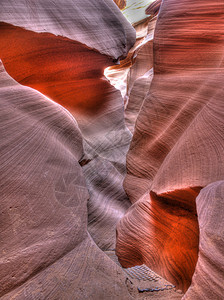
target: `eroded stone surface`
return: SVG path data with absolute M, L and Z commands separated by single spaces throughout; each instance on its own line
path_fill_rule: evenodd
M 224 246 L 223 235 L 224 235 L 223 228 L 223 222 L 224 218 L 223 211 L 223 205 L 224 181 L 219 181 L 213 183 L 202 189 L 196 200 L 199 226 L 200 230 L 199 251 L 199 256 L 194 275 L 192 279 L 192 284 L 184 296 L 183 300 L 193 299 L 197 300 L 206 299 L 222 299 L 223 297 L 224 266 L 223 250 Z
M 105 298 L 109 293 L 109 299 L 120 298 L 120 292 L 124 299 L 129 299 L 129 294 L 125 285 L 125 277 L 122 271 L 104 255 L 92 240 L 87 231 L 87 201 L 89 196 L 83 171 L 78 162 L 83 155 L 82 136 L 75 120 L 65 109 L 31 88 L 25 87 L 17 83 L 6 73 L 1 63 L 0 82 L 1 126 L 4 130 L 1 137 L 1 226 L 0 293 L 1 299 L 29 299 L 34 296 L 40 299 L 92 299 Z M 114 275 L 115 284 L 111 283 L 111 279 Z
M 2 69 L 1 76 L 1 119 L 4 132 L 1 138 L 1 154 L 3 163 L 1 192 L 3 196 L 1 205 L 3 209 L 2 229 L 4 234 L 1 246 L 2 257 L 1 262 L 1 296 L 7 299 L 28 299 L 33 296 L 42 299 L 111 299 L 118 298 L 127 299 L 131 298 L 125 283 L 125 276 L 121 270 L 103 254 L 93 241 L 92 236 L 101 248 L 115 248 L 115 225 L 130 205 L 122 186 L 123 177 L 125 173 L 125 157 L 131 136 L 124 124 L 123 103 L 120 95 L 103 76 L 103 69 L 119 57 L 125 55 L 134 42 L 133 30 L 112 1 L 85 2 L 86 15 L 80 12 L 85 3 L 77 2 L 56 3 L 52 8 L 52 2 L 16 3 L 2 1 L 0 14 L 1 32 L 0 54 L 7 71 L 15 81 Z M 97 13 L 101 29 L 100 34 L 94 24 Z M 104 22 L 111 25 L 104 27 Z M 87 222 L 89 212 L 89 229 Z M 65 108 L 69 109 L 76 119 Z M 64 108 L 54 102 L 62 104 Z
M 224 152 L 223 137 L 223 81 L 223 55 L 224 45 L 222 37 L 223 27 L 222 13 L 224 8 L 220 1 L 182 1 L 168 0 L 162 2 L 155 31 L 154 42 L 154 77 L 137 119 L 133 138 L 127 158 L 127 166 L 128 172 L 125 182 L 125 188 L 133 204 L 118 226 L 118 237 L 117 252 L 123 265 L 129 264 L 146 263 L 159 274 L 163 274 L 168 280 L 185 290 L 189 287 L 191 279 L 197 259 L 198 238 L 196 217 L 194 212 L 189 212 L 190 194 L 184 194 L 183 198 L 176 199 L 176 191 L 206 186 L 215 181 L 223 179 L 223 156 Z M 169 247 L 162 236 L 169 230 L 168 239 L 172 239 L 173 225 L 172 218 L 181 218 L 175 225 L 176 234 L 192 241 L 186 243 L 181 252 L 184 255 L 190 253 L 184 264 L 178 262 L 181 254 L 172 241 Z M 162 211 L 155 206 L 155 202 L 149 194 L 151 190 L 158 198 L 158 204 L 167 208 Z M 170 195 L 170 200 L 160 198 L 163 194 Z M 193 250 L 185 252 L 187 245 Z M 183 214 L 188 216 L 185 222 Z M 183 207 L 183 213 L 178 210 Z M 193 234 L 196 238 L 190 238 Z M 196 193 L 193 198 L 195 202 Z
M 1 0 L 0 21 L 8 23 L 36 32 L 51 33 L 57 36 L 67 37 L 68 39 L 78 41 L 107 55 L 116 59 L 126 54 L 132 44 L 135 33 L 114 2 L 110 0 L 99 0 L 95 1 L 85 0 L 76 0 L 75 3 L 71 0 L 64 1 L 60 0 L 56 2 L 41 0 L 34 2 L 26 2 L 19 0 L 16 3 L 11 0 Z
M 69 1 L 63 9 L 58 6 L 54 7 L 54 16 L 49 11 L 49 2 L 43 4 L 40 0 L 36 5 L 29 3 L 24 11 L 20 10 L 22 6 L 3 3 L 3 8 L 0 15 L 4 21 L 7 15 L 6 8 L 13 13 L 8 17 L 7 23 L 1 22 L 1 38 L 0 55 L 9 74 L 20 83 L 34 88 L 62 105 L 70 111 L 76 119 L 84 140 L 84 154 L 80 161 L 89 161 L 83 167 L 90 195 L 88 203 L 89 230 L 94 239 L 102 249 L 115 249 L 115 227 L 117 222 L 124 214 L 130 204 L 123 189 L 122 184 L 125 173 L 125 163 L 126 155 L 131 139 L 131 135 L 124 123 L 123 101 L 119 93 L 106 79 L 103 75 L 104 68 L 113 63 L 113 47 L 116 46 L 121 55 L 125 55 L 134 42 L 133 29 L 124 18 L 120 12 L 113 18 L 115 8 L 113 3 L 107 4 L 105 13 L 101 7 L 98 13 L 103 26 L 104 19 L 109 13 L 115 26 L 108 26 L 106 30 L 110 30 L 112 34 L 108 32 L 103 35 L 104 29 L 100 34 L 94 26 L 94 36 L 89 22 L 93 22 L 94 11 L 89 18 L 80 16 L 73 23 L 73 31 L 67 29 L 72 16 L 68 13 Z M 81 43 L 82 37 L 77 41 L 70 38 L 79 38 L 77 22 L 82 25 L 82 29 L 86 28 L 85 35 L 89 37 L 87 45 L 91 45 L 91 48 Z M 116 31 L 120 31 L 111 43 L 109 56 L 102 54 L 108 46 L 108 38 L 114 35 Z M 23 19 L 26 10 L 33 11 L 31 24 L 27 24 Z M 100 37 L 101 41 L 98 45 L 98 50 L 93 50 L 95 39 Z M 8 22 L 23 25 L 26 29 L 8 24 Z M 37 17 L 40 13 L 44 21 L 41 25 Z M 81 3 L 76 3 L 74 12 L 80 8 Z M 99 0 L 94 6 L 94 10 L 102 4 Z M 41 32 L 45 25 L 48 32 Z M 117 16 L 121 17 L 121 21 L 117 23 Z M 59 18 L 64 14 L 63 23 Z M 44 12 L 48 20 L 43 17 Z M 37 26 L 43 26 L 42 30 Z M 54 35 L 57 29 L 58 35 Z
M 223 80 L 223 6 L 221 1 L 209 1 L 163 0 L 159 14 L 154 41 L 153 32 L 156 18 L 150 17 L 135 27 L 137 31 L 137 42 L 128 55 L 129 50 L 134 43 L 134 31 L 121 14 L 113 1 L 80 1 L 53 2 L 40 0 L 33 3 L 1 1 L 0 22 L 0 56 L 8 73 L 18 82 L 14 81 L 2 68 L 0 73 L 1 121 L 3 132 L 1 139 L 2 176 L 1 185 L 1 242 L 0 295 L 5 299 L 129 299 L 140 297 L 120 268 L 107 258 L 96 245 L 105 250 L 114 249 L 116 223 L 121 220 L 117 228 L 117 253 L 123 266 L 130 266 L 145 263 L 185 291 L 189 287 L 194 270 L 193 282 L 183 299 L 221 299 L 223 270 L 221 212 L 223 191 L 222 187 L 223 171 Z M 126 155 L 131 138 L 124 121 L 124 104 L 120 93 L 113 88 L 103 75 L 104 68 L 128 54 L 127 59 L 122 61 L 120 66 L 112 67 L 116 72 L 121 71 L 126 109 L 126 123 L 134 134 L 127 160 L 128 170 L 125 187 L 133 204 L 132 207 L 122 187 L 125 170 Z M 156 1 L 145 11 L 153 16 L 158 13 L 161 1 Z M 71 114 L 45 96 L 69 109 Z M 124 1 L 115 1 L 119 7 L 124 7 Z M 152 297 L 159 300 L 159 294 Z

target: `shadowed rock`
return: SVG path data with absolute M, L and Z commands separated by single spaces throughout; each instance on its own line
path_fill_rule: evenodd
M 145 12 L 146 14 L 153 15 L 157 15 L 159 11 L 161 4 L 162 0 L 157 0 L 155 1 L 149 5 Z

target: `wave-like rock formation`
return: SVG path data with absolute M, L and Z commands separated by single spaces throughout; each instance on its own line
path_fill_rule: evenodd
M 135 31 L 119 10 L 126 6 L 126 0 L 77 0 L 55 1 L 49 0 L 23 1 L 1 0 L 0 19 L 0 115 L 1 138 L 0 231 L 0 296 L 2 300 L 47 299 L 133 299 L 138 294 L 119 266 L 112 262 L 101 250 L 113 250 L 117 239 L 116 251 L 122 266 L 129 267 L 144 263 L 185 292 L 184 300 L 222 299 L 223 290 L 222 285 L 224 270 L 222 221 L 224 164 L 223 158 L 224 110 L 223 96 L 224 68 L 223 16 L 224 8 L 220 0 L 211 1 L 205 0 L 157 0 L 145 10 L 150 16 L 134 24 L 137 35 L 135 44 Z M 109 66 L 114 81 L 121 90 L 122 94 L 104 77 L 104 70 Z
M 87 232 L 87 201 L 89 197 L 84 175 L 81 167 L 78 162 L 83 155 L 82 136 L 75 120 L 65 109 L 31 88 L 22 86 L 12 79 L 5 71 L 1 62 L 0 79 L 0 96 L 1 100 L 0 119 L 2 133 L 1 138 L 1 222 L 0 295 L 1 299 L 91 299 L 92 295 L 97 299 L 105 299 L 108 293 L 119 300 L 121 294 L 124 299 L 130 298 L 124 283 L 125 279 L 118 267 L 113 263 L 101 252 Z
M 120 90 L 124 99 L 125 107 L 125 121 L 129 130 L 133 133 L 136 120 L 142 104 L 151 84 L 153 73 L 153 38 L 156 21 L 155 17 L 151 16 L 140 20 L 137 24 L 133 24 L 136 31 L 136 43 L 130 50 L 128 56 L 123 60 L 121 60 L 119 65 L 109 67 L 105 70 L 105 74 L 110 81 L 116 88 Z
M 200 189 L 213 182 L 224 179 L 224 168 L 223 157 L 224 153 L 223 134 L 224 130 L 223 75 L 224 66 L 223 19 L 224 8 L 220 1 L 191 1 L 163 0 L 156 25 L 154 40 L 154 54 L 153 58 L 154 76 L 147 96 L 144 101 L 137 119 L 133 138 L 127 158 L 127 174 L 125 182 L 125 188 L 133 204 L 118 226 L 117 253 L 123 266 L 132 266 L 143 262 L 185 291 L 189 287 L 198 257 L 198 251 L 200 237 L 199 231 L 202 215 L 197 217 L 195 201 Z M 218 212 L 214 206 L 209 206 L 209 210 L 215 210 L 219 221 Z M 193 290 L 188 299 L 194 299 Z M 212 254 L 219 256 L 219 249 Z M 199 277 L 203 276 L 198 266 Z M 197 208 L 198 214 L 203 214 L 201 210 Z M 207 252 L 212 251 L 208 244 Z M 200 255 L 206 252 L 204 247 Z M 206 257 L 211 258 L 207 253 Z
M 223 256 L 224 242 L 223 236 L 224 234 L 223 230 L 224 214 L 223 208 L 224 204 L 224 200 L 223 196 L 224 192 L 224 180 L 212 183 L 203 189 L 202 189 L 199 195 L 196 199 L 198 218 L 200 231 L 199 252 L 199 256 L 194 275 L 192 279 L 192 283 L 186 294 L 184 295 L 183 300 L 189 300 L 193 299 L 197 300 L 204 299 L 223 299 L 224 267 L 224 260 Z
M 0 266 L 1 272 L 0 296 L 4 299 L 29 299 L 34 296 L 40 299 L 129 299 L 130 295 L 125 284 L 125 277 L 120 268 L 107 258 L 96 245 L 92 239 L 103 249 L 114 249 L 115 245 L 116 224 L 130 205 L 122 186 L 125 170 L 125 159 L 131 136 L 125 125 L 123 103 L 120 93 L 103 77 L 103 69 L 125 56 L 135 40 L 134 30 L 125 19 L 113 1 L 59 1 L 55 2 L 38 0 L 34 2 L 14 1 L 1 1 L 0 20 L 0 57 L 7 72 L 1 69 L 1 119 L 3 131 L 1 139 L 2 178 L 1 185 L 1 204 L 3 211 L 1 222 L 2 237 Z M 66 107 L 72 114 L 67 112 Z M 54 102 L 61 104 L 64 108 Z
M 31 3 L 17 2 L 17 6 L 9 1 L 2 1 L 1 6 L 0 19 L 1 23 L 0 50 L 1 58 L 8 73 L 21 84 L 29 86 L 39 91 L 65 107 L 75 116 L 84 139 L 84 155 L 82 159 L 82 164 L 90 195 L 88 203 L 89 225 L 89 230 L 94 239 L 102 249 L 115 249 L 115 226 L 130 205 L 122 186 L 125 170 L 126 155 L 131 139 L 131 135 L 124 124 L 123 101 L 119 92 L 104 78 L 103 73 L 105 68 L 125 55 L 135 40 L 135 32 L 112 1 L 98 1 L 94 4 L 90 1 L 86 1 L 86 11 L 84 16 L 83 9 L 83 1 L 76 1 L 75 6 L 73 1 L 59 2 L 53 7 L 51 1 L 37 1 L 35 5 Z M 96 25 L 96 19 L 101 21 Z
M 78 0 L 74 1 L 70 0 L 64 1 L 60 0 L 56 2 L 39 0 L 34 3 L 20 0 L 15 3 L 13 0 L 1 0 L 0 21 L 24 28 L 35 32 L 42 33 L 48 32 L 58 36 L 62 36 L 74 41 L 78 41 L 111 57 L 117 59 L 123 55 L 125 56 L 127 52 L 132 45 L 134 32 L 130 25 L 121 13 L 113 1 L 109 0 L 86 1 Z

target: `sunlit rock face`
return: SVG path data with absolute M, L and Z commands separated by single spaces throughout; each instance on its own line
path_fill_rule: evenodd
M 125 117 L 126 125 L 133 134 L 136 120 L 144 99 L 147 94 L 152 80 L 153 74 L 153 37 L 156 20 L 156 18 L 151 18 L 153 19 L 146 20 L 142 23 L 136 26 L 135 25 L 137 37 L 139 33 L 139 36 L 136 43 L 137 44 L 133 57 L 133 64 L 130 68 L 127 77 L 127 92 L 125 98 Z
M 120 9 L 124 9 L 126 5 L 126 0 L 114 0 L 114 1 Z
M 199 248 L 199 258 L 205 250 L 200 251 L 200 236 L 199 232 L 201 219 L 202 210 L 197 207 L 198 203 L 195 199 L 202 188 L 213 182 L 223 179 L 224 173 L 223 156 L 224 152 L 223 135 L 224 121 L 223 86 L 223 57 L 224 45 L 222 37 L 224 26 L 222 16 L 224 12 L 224 8 L 220 1 L 184 1 L 164 0 L 161 6 L 155 30 L 153 50 L 153 60 L 154 76 L 149 90 L 136 121 L 133 139 L 127 157 L 127 168 L 128 172 L 125 182 L 125 188 L 133 204 L 119 224 L 117 230 L 117 253 L 123 266 L 130 266 L 144 262 L 184 291 L 190 286 L 192 276 L 197 262 Z M 219 250 L 213 252 L 223 264 L 223 256 L 219 258 Z M 188 299 L 194 299 L 193 289 Z M 218 213 L 214 205 L 208 209 L 214 209 Z M 206 296 L 196 296 L 202 299 Z M 212 248 L 205 248 L 209 252 Z
M 115 245 L 116 224 L 130 205 L 122 186 L 125 170 L 125 160 L 131 136 L 125 125 L 122 95 L 103 77 L 103 69 L 126 55 L 135 41 L 135 34 L 133 29 L 123 16 L 114 1 L 58 1 L 54 4 L 50 1 L 23 2 L 1 1 L 0 20 L 0 57 L 6 70 L 1 70 L 1 121 L 4 132 L 1 138 L 2 176 L 1 187 L 3 214 L 2 222 L 3 236 L 1 243 L 1 282 L 0 294 L 3 299 L 29 299 L 37 297 L 41 299 L 129 299 L 130 295 L 125 284 L 125 277 L 119 268 L 104 255 L 95 243 L 103 249 L 113 249 Z
M 136 31 L 136 43 L 130 50 L 126 59 L 120 61 L 119 65 L 112 66 L 107 68 L 104 73 L 109 80 L 116 88 L 120 90 L 124 100 L 125 106 L 125 121 L 129 130 L 133 133 L 136 119 L 141 106 L 148 91 L 153 77 L 153 38 L 156 21 L 156 17 L 150 13 L 150 15 L 145 15 L 145 9 L 151 1 L 142 1 L 138 2 L 130 0 L 127 4 L 127 6 L 123 12 L 129 21 L 136 23 L 132 23 Z
M 123 97 L 125 106 L 125 120 L 127 127 L 133 134 L 135 122 L 141 106 L 150 86 L 153 74 L 152 64 L 153 62 L 152 57 L 153 57 L 152 53 L 153 37 L 152 31 L 154 30 L 155 20 L 150 21 L 150 25 L 148 21 L 135 27 L 137 33 L 142 31 L 145 26 L 143 36 L 137 37 L 136 43 L 129 53 L 126 59 L 122 60 L 119 65 L 115 66 L 109 67 L 105 70 L 105 75 L 110 81 L 121 93 Z
M 124 15 L 131 24 L 133 24 L 134 27 L 138 24 L 140 23 L 148 17 L 146 13 L 146 9 L 150 4 L 154 2 L 154 0 L 126 0 L 126 6 L 123 12 Z

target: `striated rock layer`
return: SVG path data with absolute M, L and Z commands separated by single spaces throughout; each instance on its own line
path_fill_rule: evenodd
M 224 204 L 224 200 L 223 196 L 224 192 L 224 181 L 219 181 L 213 183 L 202 189 L 196 200 L 199 226 L 200 230 L 199 252 L 199 256 L 194 275 L 192 279 L 192 283 L 182 300 L 188 300 L 193 299 L 197 300 L 204 299 L 215 299 L 219 300 L 223 299 L 224 264 L 223 252 L 224 246 L 224 240 L 223 238 L 224 234 L 223 227 L 224 213 L 223 208 Z
M 120 94 L 103 76 L 104 68 L 125 56 L 135 40 L 134 30 L 122 15 L 113 1 L 59 1 L 55 3 L 40 0 L 35 2 L 14 1 L 1 1 L 0 20 L 0 55 L 7 72 L 1 69 L 0 89 L 2 133 L 1 140 L 2 146 L 0 150 L 2 159 L 1 206 L 3 210 L 0 227 L 2 231 L 0 268 L 1 272 L 0 295 L 4 299 L 29 299 L 33 297 L 40 299 L 130 299 L 122 270 L 108 259 L 95 244 L 92 239 L 103 249 L 115 249 L 115 225 L 130 205 L 122 186 L 125 170 L 125 158 L 132 134 L 125 128 L 123 102 Z M 72 114 L 68 113 L 65 108 L 69 109 Z M 62 104 L 64 108 L 54 102 Z
M 52 9 L 50 1 L 31 3 L 26 4 L 18 2 L 17 5 L 3 0 L 0 15 L 1 24 L 0 47 L 0 56 L 9 74 L 20 83 L 32 87 L 65 107 L 75 116 L 84 139 L 84 154 L 81 160 L 90 196 L 88 203 L 89 230 L 94 239 L 102 249 L 115 249 L 115 229 L 117 221 L 123 216 L 130 204 L 124 191 L 122 185 L 125 172 L 125 160 L 131 136 L 124 123 L 123 102 L 119 92 L 103 77 L 103 69 L 125 55 L 134 42 L 134 30 L 128 23 L 114 3 L 110 1 L 97 1 L 94 5 L 86 0 L 87 11 L 84 16 L 82 11 L 83 2 L 77 1 L 75 6 L 73 2 L 67 1 L 65 5 L 59 2 Z M 96 12 L 102 31 L 96 25 Z M 32 21 L 26 22 L 28 15 Z
M 133 133 L 136 119 L 141 107 L 141 106 L 148 91 L 152 80 L 153 74 L 153 38 L 156 21 L 156 17 L 150 16 L 151 17 L 145 18 L 134 25 L 136 32 L 136 43 L 130 50 L 128 56 L 123 60 L 121 60 L 119 65 L 111 66 L 107 68 L 104 72 L 106 76 L 115 87 L 120 90 L 124 99 L 125 107 L 125 121 L 129 130 Z
M 223 137 L 224 129 L 223 72 L 224 66 L 223 60 L 224 44 L 222 37 L 224 29 L 223 17 L 224 9 L 221 1 L 191 1 L 163 0 L 156 26 L 154 40 L 154 77 L 137 119 L 133 138 L 127 158 L 127 165 L 128 173 L 125 180 L 125 188 L 133 204 L 119 224 L 117 230 L 117 253 L 123 266 L 132 266 L 143 262 L 185 291 L 189 287 L 198 257 L 199 240 L 195 200 L 201 188 L 224 178 L 224 165 L 223 161 L 224 149 Z M 219 256 L 218 250 L 212 254 Z M 199 214 L 203 213 L 197 208 Z M 198 218 L 200 228 L 200 215 Z
M 119 10 L 115 3 L 110 0 L 99 0 L 95 1 L 85 0 L 78 0 L 74 1 L 70 0 L 63 1 L 59 0 L 56 2 L 41 0 L 35 1 L 35 3 L 19 0 L 15 4 L 13 0 L 1 0 L 0 21 L 24 28 L 39 33 L 51 33 L 57 36 L 67 37 L 68 39 L 78 41 L 107 55 L 117 59 L 123 55 L 125 56 L 132 44 L 134 32 L 130 25 Z
M 2 130 L 0 154 L 2 159 L 0 192 L 1 196 L 0 295 L 1 299 L 131 299 L 129 292 L 131 288 L 121 269 L 105 256 L 99 248 L 106 250 L 115 248 L 115 230 L 117 222 L 121 220 L 117 228 L 117 254 L 124 267 L 145 263 L 186 292 L 185 299 L 222 298 L 222 289 L 219 279 L 223 277 L 222 228 L 214 225 L 214 220 L 223 221 L 220 213 L 224 164 L 222 158 L 224 153 L 223 136 L 223 80 L 223 6 L 221 1 L 164 0 L 161 6 L 153 42 L 154 25 L 156 18 L 150 17 L 144 22 L 136 24 L 137 42 L 126 59 L 115 69 L 120 70 L 126 85 L 126 122 L 134 135 L 127 158 L 128 172 L 125 183 L 125 187 L 132 203 L 132 207 L 121 185 L 125 174 L 125 160 L 132 133 L 125 127 L 123 98 L 103 75 L 103 69 L 125 57 L 135 41 L 134 30 L 123 17 L 116 4 L 121 8 L 125 5 L 125 1 L 100 0 L 68 1 L 10 1 L 2 0 L 0 14 L 0 56 L 6 69 L 0 68 L 0 121 Z M 154 15 L 158 13 L 161 1 L 156 1 L 147 9 L 147 13 Z M 209 294 L 211 283 L 217 288 Z M 205 288 L 205 278 L 209 278 L 210 284 Z
M 156 0 L 148 6 L 145 12 L 147 13 L 145 14 L 153 15 L 157 15 L 159 11 L 161 4 L 162 0 Z
M 40 299 L 92 299 L 106 298 L 108 293 L 119 300 L 121 295 L 125 299 L 130 297 L 125 285 L 125 278 L 119 268 L 102 253 L 92 240 L 87 231 L 87 201 L 89 196 L 82 169 L 78 162 L 83 155 L 82 136 L 73 117 L 63 108 L 33 89 L 22 86 L 9 77 L 1 63 L 0 76 L 0 115 L 2 132 L 1 141 L 1 199 L 0 292 L 1 299 L 30 299 L 34 297 Z

